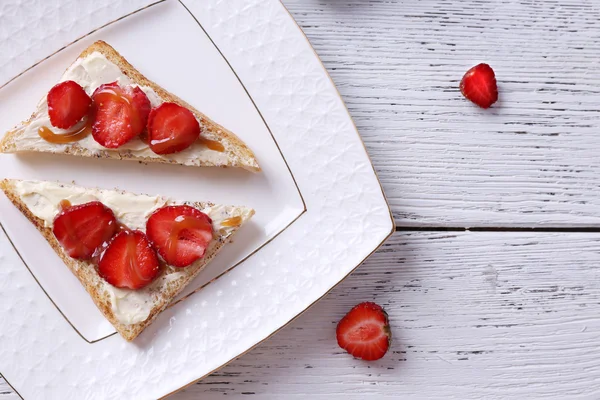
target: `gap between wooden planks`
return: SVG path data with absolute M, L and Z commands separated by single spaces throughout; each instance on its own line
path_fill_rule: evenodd
M 413 399 L 436 398 L 456 399 L 553 398 L 586 399 L 600 398 L 600 361 L 595 352 L 600 345 L 600 270 L 596 267 L 600 250 L 600 234 L 567 232 L 413 232 L 396 233 L 379 251 L 321 302 L 273 338 L 223 369 L 172 398 L 180 400 L 229 398 L 279 399 L 305 395 L 315 399 L 344 400 L 376 398 L 400 398 Z M 392 322 L 394 343 L 389 354 L 379 362 L 367 363 L 354 360 L 338 348 L 335 341 L 335 324 L 358 301 L 375 301 L 387 308 Z M 5 384 L 0 383 L 0 400 L 17 399 Z
M 177 400 L 239 398 L 272 399 L 294 398 L 329 399 L 336 400 L 382 398 L 423 399 L 523 399 L 552 398 L 587 399 L 600 398 L 600 362 L 595 352 L 600 344 L 600 317 L 596 311 L 600 299 L 600 272 L 596 267 L 600 245 L 600 235 L 595 233 L 457 232 L 398 232 L 356 272 L 309 312 L 257 349 L 173 398 Z M 335 345 L 335 323 L 356 303 L 369 300 L 382 304 L 389 311 L 395 339 L 390 353 L 379 362 L 366 363 L 354 360 Z

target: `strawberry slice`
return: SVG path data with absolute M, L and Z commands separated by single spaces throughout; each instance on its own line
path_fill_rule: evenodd
M 142 231 L 135 231 L 125 230 L 117 234 L 109 244 L 106 250 L 102 256 L 98 265 L 98 273 L 109 283 L 117 288 L 139 289 L 144 287 L 151 283 L 158 275 L 160 271 L 158 258 L 147 237 Z
M 201 131 L 199 123 L 192 112 L 185 108 L 174 103 L 164 103 L 152 110 L 149 117 L 148 122 L 149 143 L 151 150 L 157 154 L 170 154 L 182 151 L 192 145 L 199 137 Z
M 161 208 L 152 214 L 147 222 L 146 229 L 149 238 L 163 259 L 170 265 L 181 268 L 186 267 L 204 256 L 207 248 L 213 238 L 212 219 L 194 207 L 185 206 L 169 206 Z
M 70 257 L 80 260 L 90 260 L 96 249 L 109 240 L 116 233 L 117 227 L 117 221 L 112 211 L 101 203 L 96 201 L 85 204 L 65 207 L 61 213 L 55 218 L 53 226 L 53 232 L 55 236 Z
M 480 107 L 487 109 L 498 100 L 498 90 L 494 70 L 487 64 L 482 63 L 468 70 L 462 79 L 460 85 L 460 90 L 465 97 Z
M 383 357 L 388 350 L 391 342 L 391 333 L 387 313 L 377 304 L 370 302 L 363 302 L 354 307 L 348 313 L 337 325 L 336 334 L 339 346 L 355 357 L 368 361 L 377 360 Z
M 48 112 L 51 125 L 58 128 L 65 129 L 70 128 L 79 122 L 83 117 L 87 115 L 91 104 L 91 99 L 82 87 L 74 81 L 65 81 L 56 85 L 49 91 L 47 96 Z
M 91 118 L 92 122 L 92 135 L 99 144 L 107 148 L 118 148 L 142 133 L 146 125 L 151 106 L 150 102 L 145 93 L 138 87 L 128 86 L 120 87 L 116 81 L 97 87 L 92 96 Z

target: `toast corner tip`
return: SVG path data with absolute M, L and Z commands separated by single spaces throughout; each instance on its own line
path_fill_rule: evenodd
M 10 184 L 11 180 L 6 178 L 4 178 L 0 180 L 0 190 L 7 192 L 10 188 Z
M 255 157 L 253 157 L 249 160 L 247 160 L 243 161 L 241 167 L 251 172 L 256 173 L 262 172 L 262 169 L 258 163 Z
M 10 133 L 6 133 L 0 140 L 0 153 L 8 153 L 9 147 L 9 141 L 8 139 L 10 135 Z
M 114 51 L 114 48 L 106 42 L 102 40 L 97 40 L 89 47 L 91 47 L 103 49 L 109 49 Z

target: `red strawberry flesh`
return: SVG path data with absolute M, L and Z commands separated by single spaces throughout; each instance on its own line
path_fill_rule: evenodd
M 90 260 L 96 250 L 104 243 L 110 240 L 112 236 L 116 233 L 117 227 L 116 219 L 112 211 L 98 201 L 64 208 L 62 212 L 55 218 L 53 226 L 53 233 L 68 255 L 73 258 L 80 260 Z
M 126 230 L 119 233 L 112 239 L 101 258 L 98 267 L 99 274 L 110 284 L 116 287 L 138 290 L 144 287 L 151 283 L 158 275 L 160 271 L 158 258 L 147 237 L 143 232 Z
M 149 142 L 151 150 L 157 154 L 170 154 L 182 151 L 189 147 L 199 138 L 201 130 L 198 122 L 193 113 L 186 108 L 173 103 L 164 103 L 152 110 L 148 119 L 148 126 Z
M 57 128 L 66 129 L 70 128 L 77 124 L 80 120 L 87 115 L 92 101 L 86 92 L 80 85 L 73 81 L 65 81 L 56 85 L 49 91 L 47 96 L 48 112 L 51 125 Z
M 369 361 L 376 360 L 382 358 L 388 350 L 391 340 L 391 333 L 389 325 L 388 317 L 383 308 L 374 303 L 368 302 L 364 302 L 354 307 L 338 324 L 336 331 L 336 335 L 339 346 L 355 357 Z
M 482 63 L 470 69 L 463 77 L 460 84 L 460 90 L 465 97 L 477 105 L 483 108 L 488 108 L 498 100 L 498 90 L 494 70 L 487 64 Z
M 186 267 L 204 256 L 207 248 L 213 238 L 212 220 L 205 214 L 192 206 L 169 206 L 161 208 L 151 215 L 147 222 L 146 231 L 150 240 L 162 258 L 170 265 L 181 268 Z
M 103 84 L 94 91 L 92 98 L 91 116 L 92 120 L 92 135 L 99 144 L 107 148 L 116 148 L 120 147 L 141 134 L 146 125 L 151 106 L 150 102 L 145 94 L 139 87 L 127 86 L 122 88 L 115 82 Z

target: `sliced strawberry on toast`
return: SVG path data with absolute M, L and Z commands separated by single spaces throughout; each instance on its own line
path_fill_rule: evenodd
M 164 103 L 151 111 L 148 121 L 148 127 L 149 145 L 153 152 L 157 154 L 170 154 L 179 152 L 188 148 L 199 138 L 201 130 L 198 122 L 192 113 L 187 109 L 174 103 Z
M 200 272 L 254 214 L 253 209 L 200 202 L 188 202 L 186 206 L 180 206 L 181 202 L 164 197 L 142 195 L 113 190 L 103 190 L 45 181 L 0 180 L 0 188 L 42 234 L 63 261 L 82 283 L 99 309 L 125 339 L 132 340 L 144 330 Z M 79 245 L 68 245 L 74 240 L 83 240 L 86 245 L 81 257 L 87 257 L 93 248 L 113 231 L 102 228 L 114 225 L 120 230 L 107 244 L 101 244 L 91 259 L 77 259 L 70 256 L 80 254 Z M 156 252 L 157 247 L 164 246 L 172 236 L 175 240 L 162 250 L 166 257 L 177 265 L 191 264 L 181 268 L 162 262 Z M 120 309 L 123 301 L 132 301 L 145 307 L 135 307 L 135 314 L 128 308 Z M 54 268 L 58 277 L 62 266 L 50 258 L 44 268 Z M 154 216 L 146 235 L 154 236 L 157 246 L 142 233 L 146 229 L 149 216 Z M 92 198 L 99 200 L 90 204 L 77 204 L 78 200 Z M 41 206 L 38 200 L 42 196 L 45 200 Z M 116 215 L 118 224 L 110 223 Z M 175 254 L 171 260 L 169 248 Z M 121 207 L 127 203 L 126 212 Z M 60 232 L 55 237 L 53 230 Z
M 203 257 L 209 244 L 213 239 L 213 231 L 212 220 L 204 213 L 193 207 L 184 205 L 180 206 L 170 206 L 162 208 L 153 213 L 148 220 L 146 230 L 149 238 L 163 259 L 170 265 L 181 268 L 186 267 Z
M 158 275 L 160 271 L 158 258 L 147 237 L 143 232 L 126 230 L 117 234 L 111 241 L 105 251 L 98 265 L 98 272 L 107 282 L 114 286 L 119 288 L 140 289 L 151 283 Z
M 67 254 L 71 257 L 78 260 L 90 260 L 97 249 L 103 244 L 110 240 L 117 230 L 117 222 L 113 212 L 108 208 L 98 201 L 84 204 L 68 207 L 58 214 L 54 221 L 53 228 L 53 234 L 62 246 Z
M 128 86 L 120 87 L 116 81 L 97 87 L 92 96 L 92 106 L 90 116 L 92 123 L 92 134 L 97 143 L 105 147 L 115 149 L 125 144 L 141 134 L 147 122 L 151 107 L 150 102 L 145 93 L 138 87 Z
M 91 103 L 91 99 L 82 87 L 76 82 L 69 80 L 60 83 L 54 86 L 47 94 L 48 114 L 52 126 L 63 129 L 67 129 L 72 127 L 84 118 L 88 113 Z
M 248 146 L 233 133 L 212 120 L 189 103 L 177 97 L 145 77 L 114 49 L 103 41 L 97 41 L 85 49 L 61 77 L 60 81 L 72 81 L 81 86 L 86 94 L 92 96 L 101 86 L 112 85 L 116 96 L 105 98 L 102 106 L 97 96 L 95 101 L 93 137 L 86 134 L 71 135 L 67 138 L 54 137 L 66 134 L 57 128 L 67 127 L 84 116 L 78 107 L 71 108 L 69 97 L 65 97 L 65 104 L 59 101 L 58 106 L 44 96 L 29 119 L 17 125 L 0 139 L 0 153 L 40 152 L 88 157 L 195 166 L 238 167 L 254 172 L 260 171 L 257 159 Z M 183 127 L 183 131 L 171 130 L 169 123 L 162 113 L 158 114 L 152 126 L 157 138 L 153 145 L 155 152 L 140 133 L 146 129 L 146 116 L 150 109 L 146 100 L 150 101 L 151 107 L 157 109 L 163 104 L 172 104 L 188 111 L 183 118 L 173 125 Z M 150 46 L 139 55 L 145 70 L 152 74 L 156 55 Z M 176 74 L 180 63 L 185 62 L 186 56 L 180 59 L 167 60 L 172 63 L 172 72 Z M 188 148 L 184 158 L 178 154 L 183 148 Z M 81 90 L 68 93 L 78 96 L 82 95 Z M 130 98 L 131 104 L 117 99 Z M 56 115 L 50 115 L 49 105 Z M 189 119 L 191 113 L 196 124 Z M 63 96 L 49 96 L 56 99 Z M 113 86 L 118 82 L 118 89 Z M 230 114 L 235 114 L 233 107 Z M 134 114 L 131 109 L 138 109 Z M 195 79 L 191 76 L 185 79 Z

